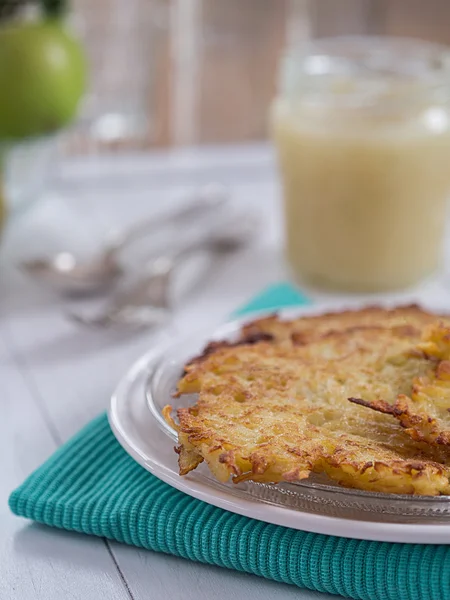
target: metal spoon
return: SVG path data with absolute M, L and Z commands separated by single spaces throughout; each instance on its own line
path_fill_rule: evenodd
M 68 295 L 91 294 L 106 288 L 114 284 L 123 272 L 118 260 L 119 253 L 127 244 L 168 224 L 181 223 L 186 220 L 201 216 L 207 212 L 212 212 L 222 206 L 228 200 L 228 193 L 225 188 L 218 184 L 210 184 L 199 190 L 197 198 L 174 212 L 146 220 L 135 225 L 126 231 L 114 235 L 106 242 L 102 251 L 96 256 L 85 262 L 81 262 L 72 254 L 68 252 L 62 252 L 49 259 L 38 259 L 21 262 L 19 266 L 30 275 L 61 293 Z
M 104 328 L 123 325 L 139 328 L 158 326 L 165 322 L 169 316 L 171 307 L 170 296 L 171 279 L 176 268 L 192 253 L 203 250 L 224 253 L 237 250 L 250 240 L 256 230 L 256 222 L 246 215 L 230 226 L 224 231 L 209 235 L 203 239 L 190 243 L 169 256 L 162 256 L 151 262 L 144 278 L 139 281 L 129 290 L 115 297 L 112 301 L 102 312 L 92 315 L 87 315 L 71 312 L 67 314 L 69 318 L 79 324 L 92 328 Z

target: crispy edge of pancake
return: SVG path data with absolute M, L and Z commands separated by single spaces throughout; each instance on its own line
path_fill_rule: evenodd
M 317 335 L 314 331 L 315 327 L 321 327 L 337 319 L 343 320 L 345 330 L 362 324 L 345 322 L 353 318 L 374 319 L 373 323 L 366 323 L 365 327 L 378 324 L 385 326 L 381 321 L 387 318 L 402 318 L 419 317 L 424 320 L 423 326 L 439 319 L 450 319 L 450 314 L 434 314 L 424 309 L 417 304 L 408 304 L 391 308 L 375 305 L 367 306 L 360 309 L 349 309 L 341 311 L 331 311 L 315 315 L 307 315 L 292 319 L 281 319 L 277 312 L 248 322 L 243 325 L 241 331 L 241 338 L 243 342 L 246 338 L 263 334 L 270 335 L 276 339 L 275 327 L 279 326 L 295 344 L 305 344 L 316 339 Z M 331 327 L 329 331 L 340 330 L 339 324 Z M 319 336 L 327 332 L 322 331 Z
M 450 314 L 438 316 L 426 311 L 416 304 L 410 304 L 389 309 L 375 305 L 359 309 L 340 311 L 332 311 L 318 315 L 300 317 L 295 319 L 284 320 L 276 313 L 244 323 L 241 328 L 240 336 L 235 341 L 223 340 L 209 342 L 200 354 L 190 359 L 186 366 L 205 360 L 208 356 L 222 348 L 236 347 L 241 345 L 254 344 L 262 341 L 275 342 L 284 342 L 286 338 L 296 345 L 304 345 L 325 336 L 333 334 L 343 330 L 348 331 L 364 328 L 387 327 L 376 320 L 372 323 L 356 324 L 346 323 L 346 318 L 357 317 L 380 319 L 388 317 L 403 317 L 407 319 L 410 315 L 419 316 L 428 319 L 450 318 Z M 342 329 L 334 323 L 329 330 L 324 329 L 317 333 L 313 330 L 315 325 L 326 325 L 328 321 L 332 322 L 339 318 L 344 320 L 344 325 Z M 402 325 L 388 325 L 400 329 L 405 326 L 405 335 L 416 333 L 419 337 L 420 332 L 415 326 L 406 324 Z M 279 339 L 273 329 L 278 326 L 287 335 Z M 308 324 L 300 331 L 295 329 L 300 324 Z
M 435 398 L 442 400 L 443 395 L 448 399 L 447 406 L 441 410 L 450 413 L 450 328 L 442 323 L 426 328 L 421 342 L 416 346 L 415 351 L 430 359 L 431 366 L 429 375 L 425 378 L 417 378 L 413 380 L 411 397 L 401 394 L 396 399 L 394 403 L 389 403 L 382 399 L 368 401 L 363 398 L 349 398 L 349 401 L 362 406 L 384 414 L 392 415 L 405 430 L 412 439 L 434 445 L 450 446 L 450 425 L 445 423 L 439 414 L 440 409 L 436 404 Z

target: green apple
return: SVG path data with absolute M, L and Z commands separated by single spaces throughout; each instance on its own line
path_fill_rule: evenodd
M 81 45 L 57 18 L 33 22 L 13 23 L 0 27 L 0 139 L 15 139 L 51 133 L 69 123 L 75 116 L 85 87 L 86 73 L 86 64 Z

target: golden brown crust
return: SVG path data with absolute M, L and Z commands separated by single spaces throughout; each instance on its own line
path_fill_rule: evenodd
M 376 411 L 394 416 L 405 430 L 414 440 L 435 445 L 450 446 L 450 328 L 441 323 L 425 329 L 423 340 L 417 344 L 409 356 L 419 358 L 422 362 L 428 360 L 429 368 L 419 376 L 413 378 L 411 384 L 411 390 L 409 394 L 399 394 L 393 402 L 387 402 L 383 399 L 367 400 L 360 398 L 349 398 L 350 402 L 356 403 Z
M 293 341 L 294 343 L 301 344 L 307 343 L 332 330 L 340 331 L 344 329 L 355 327 L 377 325 L 381 324 L 386 327 L 406 325 L 409 329 L 420 333 L 425 326 L 436 322 L 439 317 L 426 311 L 416 304 L 411 304 L 390 309 L 386 309 L 378 306 L 371 306 L 358 310 L 349 310 L 337 312 L 330 312 L 316 316 L 308 316 L 290 320 L 281 320 L 276 314 L 249 322 L 243 326 L 242 333 L 243 337 L 260 333 L 269 333 L 279 342 Z M 442 319 L 450 319 L 450 315 L 441 315 Z
M 273 337 L 270 333 L 262 332 L 256 332 L 252 333 L 250 332 L 242 336 L 235 342 L 231 342 L 226 340 L 214 341 L 208 343 L 201 354 L 191 359 L 188 364 L 191 364 L 203 361 L 205 358 L 223 348 L 227 348 L 236 347 L 242 345 L 251 345 L 263 341 L 272 341 Z

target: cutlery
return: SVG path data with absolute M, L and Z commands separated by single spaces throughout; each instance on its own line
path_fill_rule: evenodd
M 253 236 L 257 228 L 257 222 L 247 215 L 241 217 L 221 231 L 210 234 L 203 238 L 186 244 L 171 255 L 161 256 L 151 261 L 146 270 L 146 275 L 129 289 L 118 295 L 100 312 L 92 315 L 70 312 L 66 315 L 73 321 L 89 328 L 105 328 L 123 325 L 138 328 L 144 328 L 161 325 L 167 320 L 171 312 L 171 302 L 170 293 L 172 277 L 175 271 L 191 254 L 201 251 L 208 251 L 221 254 L 235 251 L 244 246 Z
M 126 245 L 147 234 L 169 224 L 181 224 L 185 221 L 200 217 L 208 212 L 213 212 L 223 206 L 228 199 L 228 193 L 225 187 L 218 184 L 209 184 L 200 189 L 196 199 L 181 207 L 174 212 L 155 217 L 136 224 L 126 231 L 113 235 L 105 244 L 104 248 L 94 257 L 84 262 L 77 259 L 72 253 L 62 252 L 49 259 L 38 259 L 23 261 L 19 266 L 29 275 L 57 291 L 66 295 L 75 295 L 92 294 L 110 287 L 123 274 L 123 270 L 119 263 L 119 255 Z

